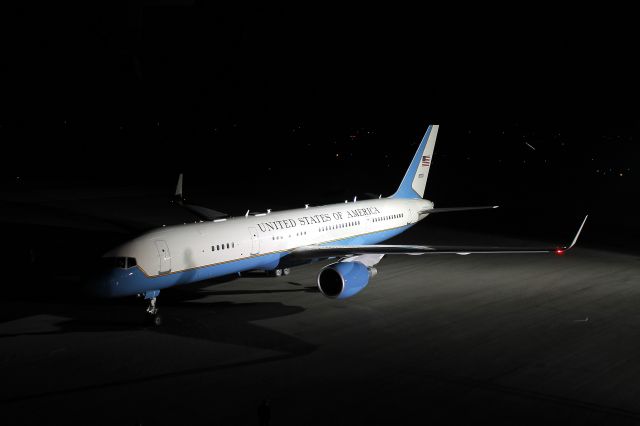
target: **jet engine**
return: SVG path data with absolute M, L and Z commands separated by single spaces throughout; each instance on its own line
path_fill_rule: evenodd
M 370 278 L 377 274 L 377 270 L 373 267 L 367 267 L 364 263 L 353 261 L 351 262 L 340 262 L 329 265 L 321 270 L 317 277 L 318 287 L 324 296 L 331 298 L 342 299 L 350 297 L 356 294 L 366 287 Z

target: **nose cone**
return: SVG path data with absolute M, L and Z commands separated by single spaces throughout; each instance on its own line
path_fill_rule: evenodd
M 134 279 L 132 270 L 124 270 L 115 268 L 111 270 L 104 270 L 98 273 L 89 279 L 85 288 L 88 294 L 93 297 L 104 298 L 110 298 L 138 294 L 133 283 Z
M 118 287 L 118 278 L 114 271 L 107 271 L 103 270 L 96 273 L 87 280 L 85 287 L 85 291 L 90 297 L 106 298 L 113 297 L 113 289 Z

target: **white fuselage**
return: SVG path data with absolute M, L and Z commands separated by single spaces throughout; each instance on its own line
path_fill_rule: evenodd
M 394 199 L 386 198 L 328 205 L 237 217 L 210 222 L 203 222 L 158 228 L 143 235 L 107 253 L 104 257 L 126 257 L 135 258 L 138 266 L 146 277 L 156 277 L 237 262 L 246 259 L 277 254 L 283 255 L 299 247 L 326 244 L 340 244 L 347 241 L 352 244 L 374 244 L 399 233 L 425 217 L 417 212 L 433 206 L 432 202 L 422 199 Z M 225 272 L 238 272 L 254 268 L 256 264 L 245 262 L 229 269 L 225 268 Z

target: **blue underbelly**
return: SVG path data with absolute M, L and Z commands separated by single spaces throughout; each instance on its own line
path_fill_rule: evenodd
M 100 297 L 117 297 L 134 295 L 155 290 L 160 290 L 179 285 L 186 284 L 255 269 L 272 269 L 277 266 L 283 253 L 273 253 L 234 261 L 225 263 L 186 270 L 157 276 L 147 276 L 137 267 L 126 269 L 116 269 L 110 272 L 108 276 L 100 278 L 93 286 L 92 292 Z

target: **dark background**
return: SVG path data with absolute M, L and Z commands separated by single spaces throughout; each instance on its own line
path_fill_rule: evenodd
M 333 413 L 362 411 L 379 422 L 394 415 L 394 407 L 414 406 L 416 412 L 435 410 L 430 418 L 502 418 L 572 420 L 577 424 L 606 423 L 612 407 L 633 407 L 633 383 L 637 362 L 636 258 L 580 249 L 562 259 L 475 260 L 462 264 L 455 260 L 382 264 L 376 287 L 344 306 L 315 294 L 315 270 L 294 277 L 293 282 L 245 278 L 216 292 L 200 292 L 218 281 L 162 291 L 163 328 L 142 328 L 142 300 L 87 301 L 80 292 L 101 254 L 151 227 L 196 220 L 170 203 L 178 174 L 183 173 L 187 201 L 233 214 L 338 202 L 394 193 L 429 123 L 441 124 L 425 196 L 439 207 L 500 204 L 500 210 L 434 215 L 401 236 L 401 243 L 489 244 L 515 237 L 530 244 L 569 243 L 585 213 L 590 214 L 579 245 L 636 253 L 640 231 L 636 212 L 640 171 L 636 13 L 611 6 L 561 8 L 538 3 L 519 7 L 453 4 L 450 10 L 425 2 L 422 7 L 344 6 L 337 7 L 221 6 L 219 2 L 152 0 L 125 2 L 4 2 L 0 13 L 0 256 L 4 265 L 0 318 L 4 339 L 0 368 L 9 374 L 0 404 L 21 416 L 57 418 L 63 410 L 85 425 L 131 413 L 131 419 L 219 418 L 214 401 L 225 411 L 254 409 L 255 395 L 276 392 L 274 420 L 292 404 L 314 416 L 313 402 Z M 317 349 L 306 342 L 320 342 L 316 358 L 295 358 L 295 362 L 240 367 L 209 376 L 194 355 L 235 363 L 216 343 L 232 343 L 301 357 Z M 479 390 L 495 391 L 501 376 L 524 379 L 523 386 L 501 389 L 491 398 Z M 361 371 L 381 370 L 388 383 L 357 376 Z M 281 322 L 262 327 L 258 321 L 293 314 Z M 384 390 L 393 383 L 398 392 L 387 400 Z M 182 381 L 185 367 L 194 381 Z M 211 298 L 199 308 L 193 300 Z
M 500 203 L 505 209 L 491 218 L 464 219 L 462 227 L 488 220 L 511 225 L 508 232 L 525 232 L 536 222 L 534 233 L 575 223 L 586 211 L 592 214 L 593 231 L 617 242 L 637 232 L 634 206 L 638 183 L 638 71 L 634 58 L 632 14 L 622 9 L 537 7 L 517 8 L 460 7 L 450 11 L 427 3 L 422 8 L 348 7 L 221 6 L 215 2 L 182 1 L 27 3 L 2 12 L 1 96 L 2 186 L 4 193 L 45 193 L 56 188 L 91 190 L 128 187 L 170 195 L 178 172 L 185 172 L 185 189 L 194 202 L 205 197 L 211 207 L 241 215 L 246 209 L 285 208 L 307 203 L 333 202 L 370 193 L 388 195 L 395 190 L 428 123 L 439 123 L 441 128 L 426 196 L 442 206 Z M 438 220 L 460 224 L 461 217 Z

